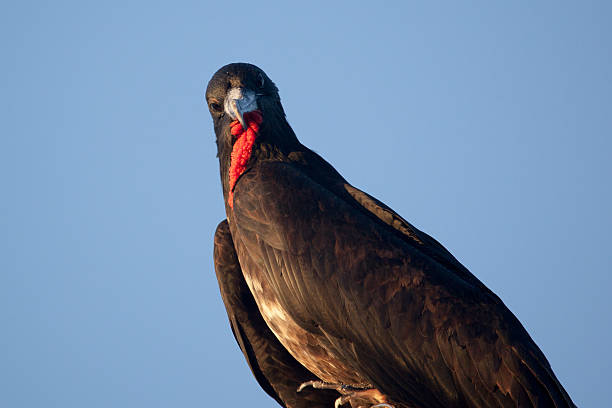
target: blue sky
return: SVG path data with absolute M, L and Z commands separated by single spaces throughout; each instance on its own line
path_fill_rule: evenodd
M 258 2 L 55 2 L 6 3 L 0 15 L 0 42 L 2 50 L 0 108 L 0 251 L 0 406 L 13 407 L 198 407 L 212 405 L 271 407 L 275 405 L 255 383 L 231 335 L 211 264 L 214 226 L 224 217 L 212 123 L 203 100 L 206 82 L 222 64 L 239 61 L 253 62 L 265 70 L 278 86 L 288 118 L 302 142 L 326 157 L 349 181 L 381 199 L 414 224 L 434 236 L 505 301 L 544 351 L 563 384 L 579 406 L 606 406 L 612 342 L 611 252 L 612 206 L 612 112 L 611 7 L 609 2 L 396 2 L 367 4 L 322 2 L 297 4 Z

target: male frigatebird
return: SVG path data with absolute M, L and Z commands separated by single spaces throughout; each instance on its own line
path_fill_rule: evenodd
M 349 403 L 355 408 L 373 406 L 422 408 L 475 407 L 571 407 L 575 406 L 555 375 L 543 353 L 504 303 L 433 238 L 411 225 L 386 205 L 348 183 L 328 162 L 300 143 L 286 119 L 276 86 L 262 70 L 252 64 L 236 63 L 219 68 L 207 86 L 206 99 L 214 124 L 226 215 L 215 233 L 214 260 L 217 277 L 235 338 L 261 387 L 284 407 L 327 407 Z

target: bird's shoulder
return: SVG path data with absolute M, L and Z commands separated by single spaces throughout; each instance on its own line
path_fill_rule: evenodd
M 439 281 L 441 289 L 451 286 L 464 288 L 489 298 L 495 303 L 498 299 L 436 240 L 416 228 L 383 203 L 351 185 L 323 160 L 309 153 L 303 161 L 263 161 L 244 174 L 236 189 L 236 205 L 233 212 L 239 229 L 259 242 L 264 242 L 277 250 L 286 251 L 295 255 L 311 253 L 329 254 L 329 270 L 345 270 L 355 276 L 357 269 L 368 275 L 377 273 L 377 280 L 388 274 L 389 281 L 405 283 L 406 276 L 424 275 L 424 279 L 432 284 Z M 353 265 L 359 260 L 373 262 L 377 271 L 358 268 L 351 269 L 345 265 Z
M 308 328 L 312 320 L 315 328 L 337 343 L 336 351 L 350 349 L 351 345 L 376 343 L 378 357 L 393 360 L 406 376 L 418 376 L 421 383 L 437 376 L 423 377 L 417 369 L 423 362 L 414 360 L 416 355 L 428 356 L 431 364 L 441 366 L 439 373 L 463 369 L 468 377 L 475 378 L 480 370 L 500 372 L 505 382 L 497 384 L 498 377 L 484 378 L 478 386 L 488 390 L 497 387 L 505 393 L 517 384 L 513 379 L 522 371 L 530 370 L 550 388 L 556 381 L 545 358 L 519 322 L 498 297 L 465 268 L 439 243 L 413 226 L 382 202 L 340 179 L 332 182 L 294 163 L 269 161 L 259 164 L 245 179 L 237 194 L 234 211 L 239 232 L 250 231 L 252 249 L 268 245 L 264 262 L 269 270 L 284 272 L 284 278 L 275 277 L 286 309 L 293 311 L 295 320 Z M 370 372 L 371 366 L 360 367 L 368 378 L 382 378 L 385 372 Z M 450 387 L 454 380 L 449 377 L 434 387 Z M 414 385 L 409 381 L 395 392 Z M 388 340 L 380 337 L 377 333 L 388 333 Z M 467 394 L 469 384 L 461 384 Z M 488 368 L 490 361 L 497 365 Z M 530 384 L 539 380 L 529 379 Z M 369 349 L 364 353 L 375 353 Z
M 388 238 L 397 238 L 410 247 L 411 251 L 423 256 L 429 262 L 437 264 L 468 283 L 488 292 L 492 296 L 496 297 L 441 244 L 431 236 L 415 227 L 386 204 L 349 183 L 331 165 L 315 152 L 306 148 L 288 155 L 283 161 L 273 160 L 264 160 L 258 163 L 244 176 L 246 180 L 240 187 L 241 210 L 243 214 L 248 213 L 251 222 L 255 221 L 259 230 L 266 230 L 273 218 L 282 222 L 276 226 L 290 228 L 292 224 L 307 222 L 311 225 L 330 217 L 350 225 L 364 236 L 371 236 L 380 245 L 389 245 Z M 304 234 L 307 230 L 302 228 L 294 232 Z M 334 229 L 336 234 L 342 229 Z

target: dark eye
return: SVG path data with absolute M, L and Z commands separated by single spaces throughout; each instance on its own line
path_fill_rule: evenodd
M 222 112 L 223 110 L 223 108 L 219 103 L 215 102 L 211 102 L 209 105 L 210 109 L 213 111 L 218 112 Z
M 263 88 L 265 84 L 265 80 L 262 74 L 259 74 L 258 77 L 258 84 L 260 88 Z

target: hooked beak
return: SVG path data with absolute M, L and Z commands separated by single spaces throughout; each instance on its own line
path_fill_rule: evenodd
M 247 130 L 247 125 L 243 117 L 244 114 L 255 110 L 258 108 L 257 103 L 257 98 L 256 93 L 248 89 L 234 87 L 229 90 L 226 95 L 224 105 L 224 110 L 231 118 L 239 121 L 243 129 Z

